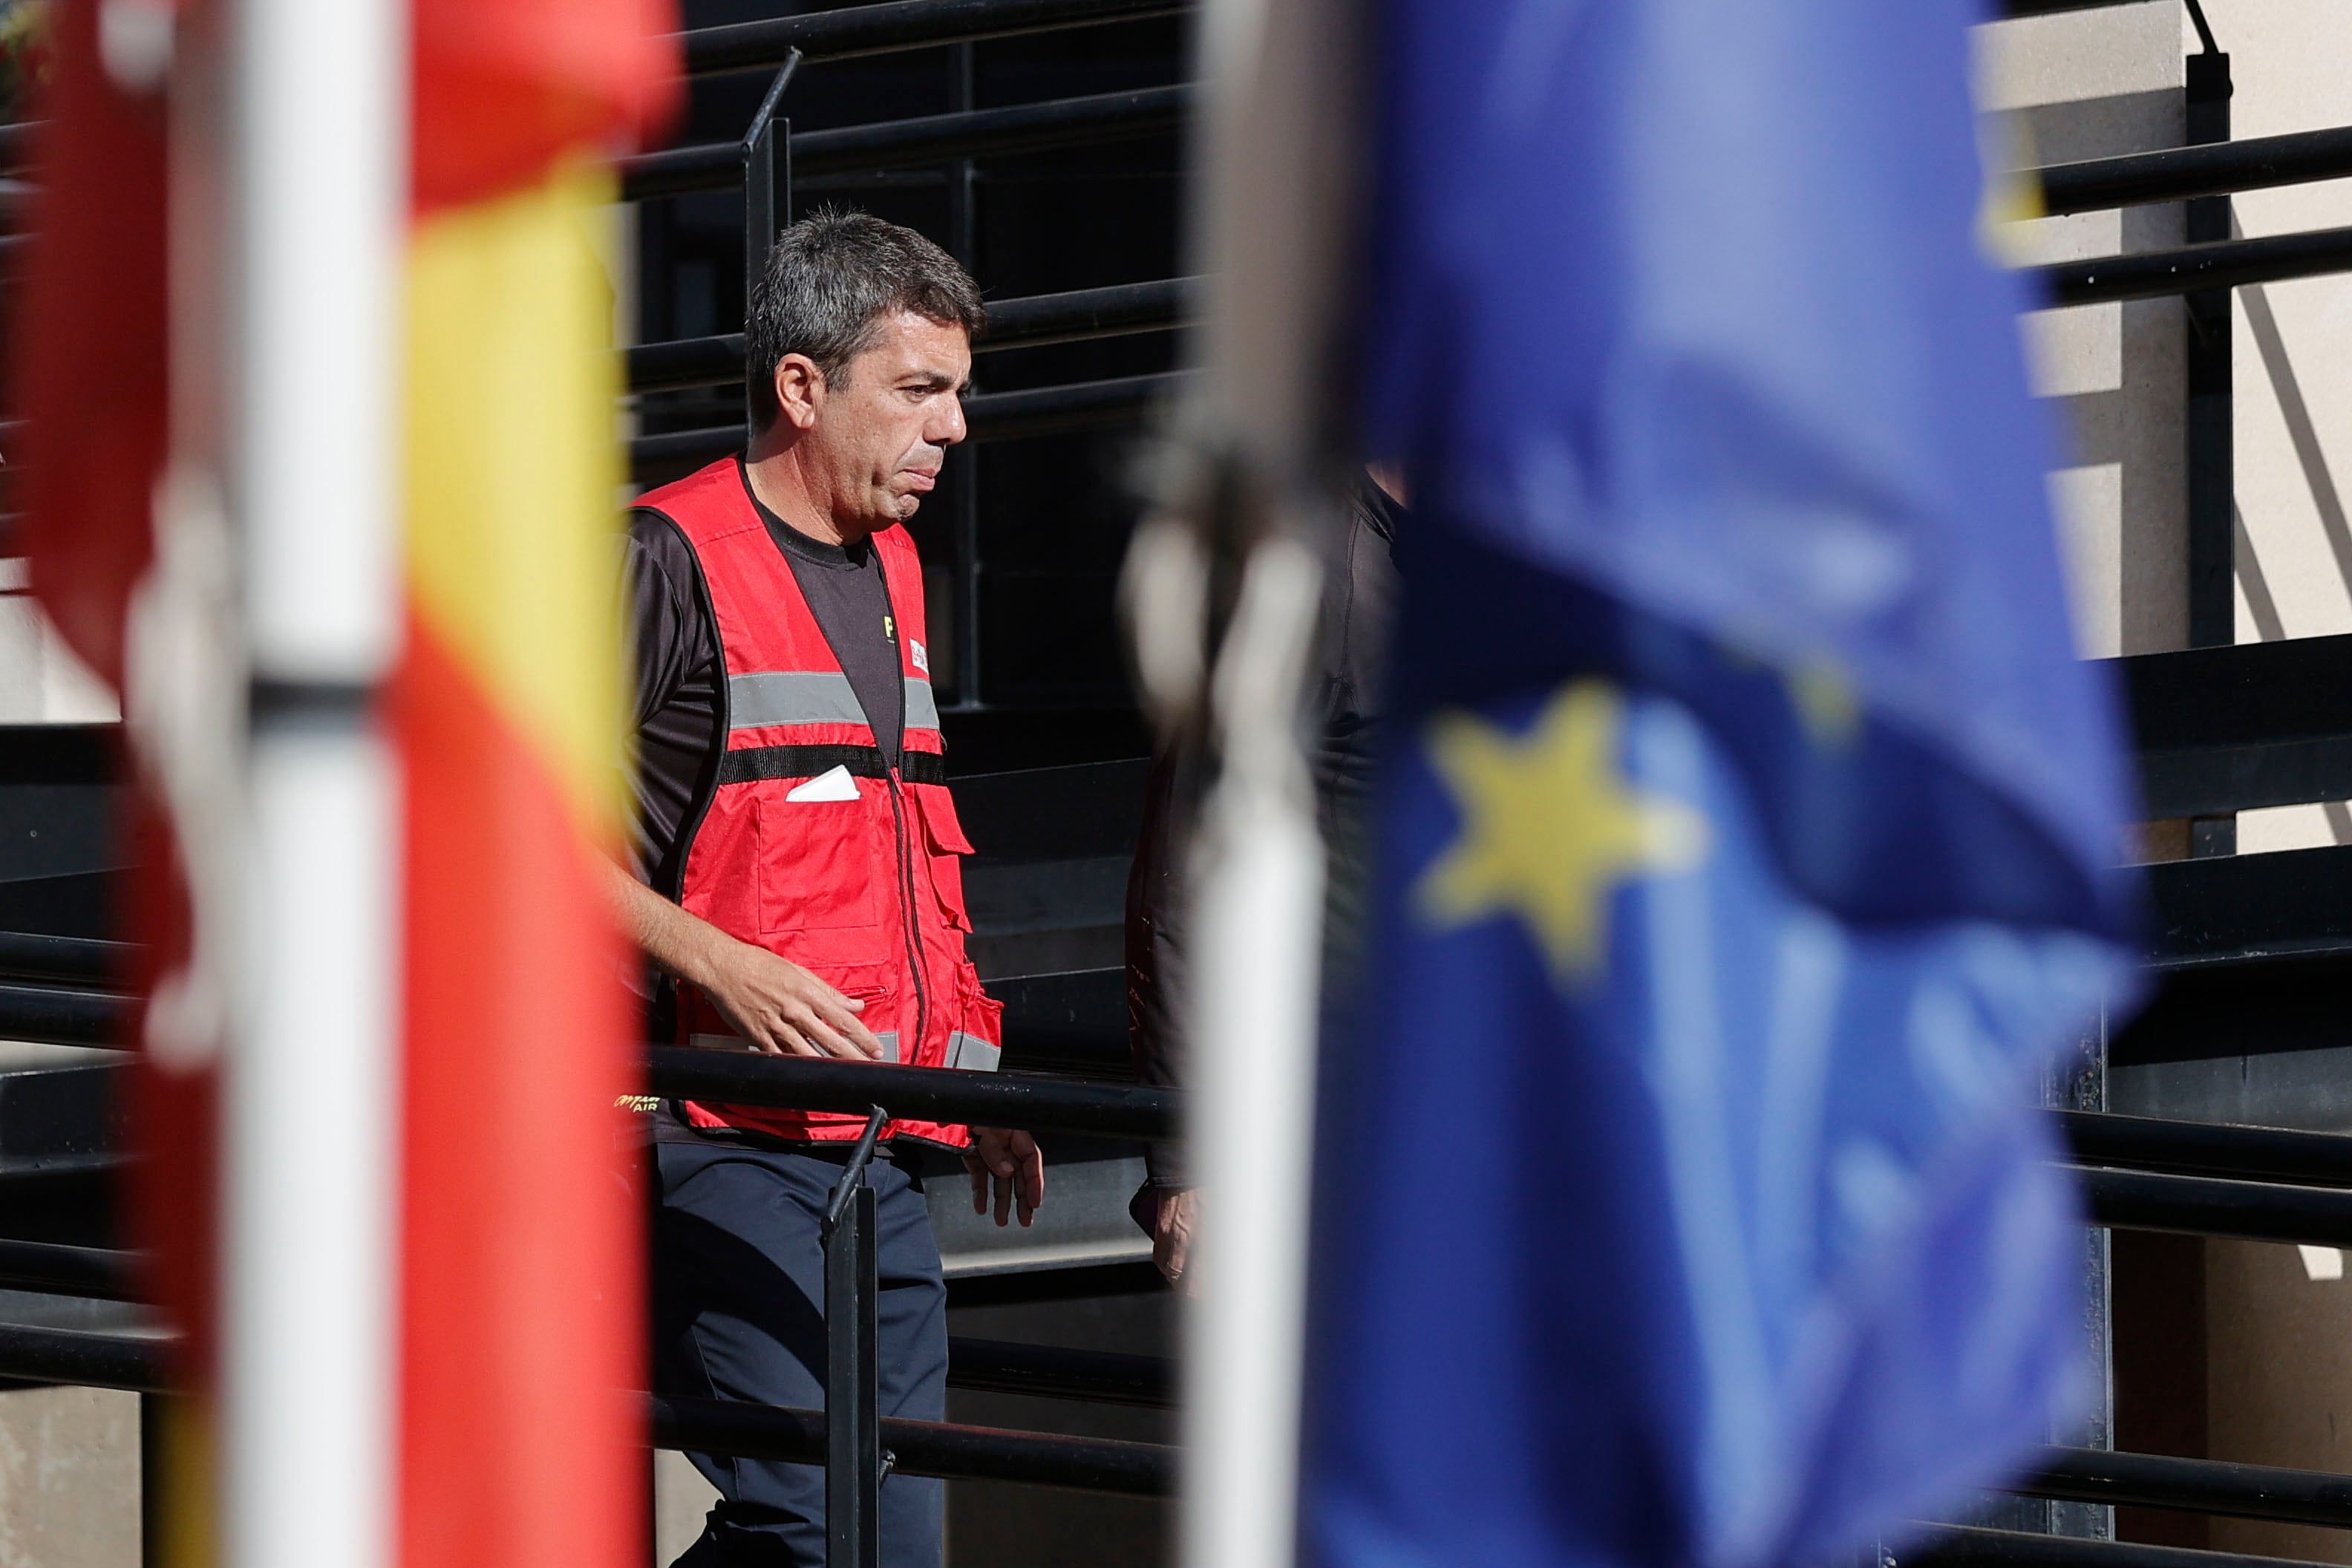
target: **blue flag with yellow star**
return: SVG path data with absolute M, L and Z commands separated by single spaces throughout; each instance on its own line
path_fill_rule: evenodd
M 2043 482 L 2052 447 L 2025 389 L 2016 317 L 2030 302 L 1979 248 L 1986 182 L 1978 163 L 1959 1 L 1382 0 L 1363 377 L 1371 449 L 1402 458 L 1413 491 L 1379 821 L 1376 929 L 1359 994 L 1326 1031 L 1301 1499 L 1302 1542 L 1314 1568 L 1562 1563 L 1612 1568 L 1797 1568 L 1953 1507 L 2050 1436 L 2079 1387 L 2081 1213 L 2035 1100 L 2042 1072 L 2126 996 L 2137 903 L 2116 860 L 2126 797 L 2112 699 L 2072 650 Z

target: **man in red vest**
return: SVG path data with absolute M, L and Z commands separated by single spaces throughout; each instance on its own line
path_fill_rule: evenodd
M 823 213 L 784 230 L 747 311 L 747 364 L 757 405 L 750 450 L 641 497 L 630 522 L 626 573 L 637 653 L 635 877 L 614 876 L 625 927 L 664 978 L 654 1004 L 656 1037 L 717 1048 L 990 1070 L 1000 1056 L 999 1013 L 965 955 L 961 856 L 970 852 L 949 793 L 927 651 L 920 563 L 903 524 L 936 484 L 947 447 L 961 439 L 971 340 L 985 321 L 977 286 L 948 255 L 916 233 L 864 214 Z M 821 1216 L 862 1118 L 720 1104 L 666 1102 L 655 1111 L 654 1323 L 657 1384 L 673 1394 L 810 1408 L 824 1405 Z M 961 1152 L 977 1208 L 1028 1224 L 1044 1191 L 1043 1159 L 1027 1133 L 901 1120 L 889 1123 L 870 1179 L 878 1194 L 882 1414 L 938 1421 L 945 1413 L 945 1289 L 922 1188 L 922 1146 Z M 821 1468 L 692 1455 L 723 1497 L 679 1567 L 824 1563 L 824 1485 Z M 881 1545 L 889 1568 L 937 1568 L 941 1557 L 942 1489 L 936 1481 L 893 1473 L 882 1488 Z

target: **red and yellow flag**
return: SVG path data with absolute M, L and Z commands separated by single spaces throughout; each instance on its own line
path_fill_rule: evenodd
M 620 1394 L 642 1385 L 638 1209 L 627 1193 L 614 1098 L 631 1086 L 634 1023 L 596 864 L 616 843 L 621 674 L 611 528 L 618 486 L 609 287 L 592 242 L 615 192 L 604 162 L 666 114 L 677 90 L 674 0 L 412 0 L 411 205 L 404 318 L 404 646 L 386 708 L 402 775 L 404 898 L 395 1474 L 396 1561 L 418 1568 L 622 1568 L 643 1552 L 643 1436 Z M 41 164 L 45 197 L 15 379 L 33 427 L 27 501 L 35 588 L 76 649 L 121 687 L 128 626 L 157 555 L 153 500 L 173 441 L 167 280 L 183 262 L 215 271 L 236 263 L 205 223 L 167 235 L 167 168 L 219 165 L 226 120 L 165 110 L 184 86 L 197 103 L 225 78 L 201 68 L 235 20 L 217 0 L 150 0 L 133 19 L 163 26 L 133 71 L 104 55 L 97 4 L 62 5 Z M 184 1385 L 210 1390 L 217 1281 L 214 1039 L 149 1077 L 141 1121 L 142 1236 L 158 1258 L 157 1294 L 184 1334 Z M 167 976 L 187 963 L 194 907 L 158 788 L 135 831 L 154 851 L 127 925 Z M 175 1563 L 210 1558 L 208 1402 L 188 1404 L 171 1445 Z M 323 1117 L 389 1113 L 390 1107 L 334 1106 Z
M 406 944 L 399 1562 L 415 1568 L 619 1567 L 643 1552 L 644 1453 L 615 1391 L 643 1387 L 638 1212 L 625 1186 L 615 1098 L 631 1085 L 635 1026 L 596 865 L 618 842 L 621 677 L 612 531 L 618 485 L 609 287 L 592 242 L 615 190 L 599 158 L 664 110 L 676 78 L 663 0 L 415 0 L 413 223 L 407 276 L 405 386 L 407 641 L 393 711 L 405 787 Z

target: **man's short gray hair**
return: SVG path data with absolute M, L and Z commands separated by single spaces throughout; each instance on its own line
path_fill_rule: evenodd
M 977 286 L 964 268 L 937 245 L 914 231 L 865 213 L 827 209 L 811 215 L 783 229 L 748 303 L 746 358 L 756 427 L 765 429 L 778 414 L 772 373 L 783 357 L 796 353 L 808 357 L 831 385 L 839 387 L 847 363 L 874 344 L 886 320 L 908 310 L 941 324 L 961 325 L 976 339 L 985 327 L 985 309 Z

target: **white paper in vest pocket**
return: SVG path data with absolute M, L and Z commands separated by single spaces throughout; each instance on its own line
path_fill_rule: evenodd
M 806 803 L 845 802 L 858 799 L 858 791 L 855 781 L 845 766 L 839 764 L 792 789 L 786 795 L 787 802 Z

